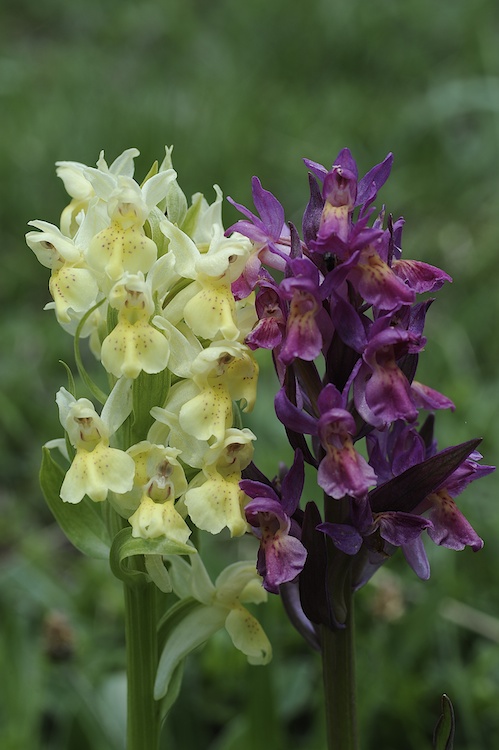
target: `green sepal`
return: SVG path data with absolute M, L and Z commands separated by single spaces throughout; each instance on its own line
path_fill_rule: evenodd
M 160 224 L 166 217 L 159 207 L 154 207 L 151 211 L 145 224 L 146 233 L 155 243 L 158 249 L 158 258 L 163 256 L 168 251 L 169 240 L 163 233 L 160 228 Z
M 157 701 L 163 698 L 169 690 L 177 668 L 189 653 L 206 642 L 208 638 L 224 626 L 228 613 L 227 609 L 217 606 L 208 606 L 192 598 L 187 598 L 180 601 L 170 609 L 160 623 L 158 635 L 158 642 L 159 648 L 163 643 L 154 688 L 154 696 Z
M 107 396 L 94 382 L 84 367 L 80 351 L 80 344 L 79 346 L 81 332 L 85 323 L 90 315 L 106 300 L 102 299 L 98 303 L 88 310 L 82 318 L 76 330 L 74 340 L 74 352 L 75 360 L 79 374 L 88 389 L 95 399 L 102 404 L 105 404 Z
M 191 237 L 196 227 L 202 204 L 203 196 L 202 194 L 198 194 L 195 200 L 187 211 L 184 219 L 180 228 L 184 233 Z
M 151 167 L 141 183 L 140 187 L 143 188 L 148 179 L 149 179 L 157 174 L 159 170 L 159 164 L 157 160 L 155 160 L 151 166 Z
M 171 183 L 166 198 L 166 216 L 170 222 L 180 227 L 183 223 L 186 217 L 188 209 L 188 205 L 186 197 L 184 193 L 179 186 L 176 180 Z
M 104 559 L 108 557 L 111 544 L 111 540 L 98 506 L 85 496 L 79 504 L 70 504 L 63 501 L 60 497 L 60 490 L 66 473 L 52 457 L 48 448 L 43 448 L 42 461 L 40 472 L 40 485 L 46 501 L 51 511 L 62 530 L 73 545 L 83 553 L 93 558 Z
M 146 571 L 153 582 L 162 593 L 170 593 L 173 589 L 172 583 L 167 569 L 164 564 L 163 559 L 161 555 L 145 555 L 144 558 Z
M 132 391 L 133 402 L 132 443 L 136 443 L 145 440 L 149 429 L 155 420 L 150 414 L 151 409 L 155 406 L 162 407 L 165 402 L 169 391 L 171 378 L 170 371 L 166 369 L 158 373 L 149 374 L 142 371 L 133 382 Z
M 455 718 L 452 703 L 447 695 L 443 693 L 441 700 L 441 706 L 442 712 L 436 725 L 433 736 L 433 750 L 453 750 L 455 729 Z
M 160 204 L 160 208 L 165 211 L 169 221 L 180 227 L 184 221 L 187 213 L 188 205 L 186 197 L 179 185 L 176 178 L 169 186 L 169 189 L 165 198 Z M 173 147 L 165 147 L 165 157 L 160 167 L 161 171 L 169 169 L 173 169 L 172 155 Z
M 76 398 L 76 387 L 74 377 L 69 365 L 62 360 L 59 360 L 59 362 L 64 368 L 66 372 L 68 380 L 68 389 L 67 387 L 68 392 Z
M 132 566 L 130 557 L 146 555 L 181 555 L 192 554 L 197 551 L 191 546 L 171 541 L 163 537 L 151 539 L 145 539 L 132 537 L 132 527 L 126 527 L 117 533 L 111 545 L 110 556 L 110 566 L 113 573 L 117 578 L 130 585 L 142 585 L 150 582 L 151 578 L 145 570 Z

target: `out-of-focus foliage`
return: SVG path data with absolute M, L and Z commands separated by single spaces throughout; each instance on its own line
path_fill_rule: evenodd
M 43 503 L 36 478 L 42 442 L 60 434 L 53 394 L 65 378 L 59 359 L 72 362 L 71 341 L 42 307 L 49 300 L 46 273 L 23 243 L 28 220 L 42 218 L 56 223 L 66 197 L 52 166 L 58 158 L 94 163 L 102 147 L 110 160 L 131 145 L 142 150 L 137 171 L 144 172 L 167 144 L 175 143 L 174 162 L 186 194 L 201 190 L 211 197 L 214 181 L 238 201 L 250 206 L 250 177 L 255 173 L 284 203 L 288 217 L 299 223 L 309 190 L 303 155 L 328 165 L 346 144 L 365 171 L 393 150 L 394 170 L 381 195 L 389 211 L 406 216 L 404 254 L 444 267 L 454 278 L 428 314 L 428 348 L 421 358 L 421 379 L 454 399 L 457 413 L 439 415 L 437 426 L 441 447 L 481 434 L 486 463 L 497 463 L 499 448 L 498 316 L 497 225 L 499 128 L 499 6 L 491 0 L 434 4 L 428 0 L 361 2 L 258 0 L 249 3 L 156 0 L 71 3 L 60 0 L 4 0 L 0 7 L 0 296 L 3 314 L 0 324 L 0 545 L 0 746 L 7 750 L 48 748 L 52 750 L 121 748 L 120 709 L 124 689 L 120 586 L 110 579 L 105 564 L 85 560 L 68 548 Z M 450 694 L 457 715 L 456 750 L 494 747 L 499 741 L 499 638 L 495 621 L 484 620 L 480 613 L 499 619 L 499 512 L 494 475 L 461 497 L 462 508 L 486 542 L 482 553 L 432 550 L 432 579 L 423 585 L 395 559 L 380 578 L 358 595 L 358 661 L 360 712 L 365 748 L 429 748 L 443 692 Z M 267 610 L 265 626 L 274 642 L 275 657 L 271 668 L 249 668 L 221 635 L 187 664 L 185 685 L 165 735 L 165 748 L 246 749 L 268 743 L 312 750 L 323 745 L 320 662 L 294 635 L 275 599 Z M 251 426 L 262 434 L 257 454 L 268 473 L 290 456 L 279 452 L 280 428 L 269 419 L 274 383 L 270 369 L 262 373 L 261 398 Z M 227 205 L 227 225 L 237 217 Z M 212 567 L 223 564 L 214 550 Z

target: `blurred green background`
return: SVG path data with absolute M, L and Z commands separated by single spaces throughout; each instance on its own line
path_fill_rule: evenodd
M 343 2 L 316 0 L 292 4 L 287 0 L 142 2 L 119 1 L 3 0 L 0 6 L 0 295 L 3 313 L 0 325 L 0 746 L 6 750 L 101 750 L 122 748 L 123 647 L 121 591 L 102 563 L 86 560 L 69 548 L 45 507 L 36 483 L 41 443 L 61 434 L 53 397 L 65 377 L 58 360 L 72 361 L 72 342 L 42 308 L 49 299 L 46 272 L 23 243 L 28 220 L 38 218 L 56 223 L 67 198 L 53 168 L 58 158 L 94 164 L 102 148 L 110 161 L 130 145 L 141 149 L 136 169 L 140 180 L 167 144 L 175 144 L 174 163 L 186 195 L 202 190 L 211 200 L 213 182 L 240 202 L 250 205 L 250 178 L 254 174 L 285 203 L 288 218 L 299 222 L 309 191 L 302 156 L 330 165 L 340 148 L 349 145 L 363 173 L 392 150 L 396 154 L 392 176 L 379 197 L 395 215 L 405 215 L 404 255 L 442 266 L 455 280 L 439 293 L 427 322 L 428 343 L 418 378 L 453 398 L 457 412 L 439 415 L 437 427 L 441 447 L 482 435 L 486 463 L 496 463 L 499 453 L 498 294 L 499 6 L 491 0 Z M 499 747 L 499 508 L 496 500 L 498 479 L 494 475 L 466 492 L 459 503 L 486 543 L 480 554 L 431 548 L 432 578 L 423 585 L 397 557 L 357 598 L 359 698 L 364 750 L 428 749 L 443 691 L 452 696 L 457 716 L 456 750 Z M 188 662 L 184 687 L 163 739 L 170 750 L 284 747 L 319 750 L 324 746 L 320 663 L 291 630 L 275 597 L 262 616 L 276 653 L 270 668 L 250 668 L 222 634 Z M 253 419 L 261 434 L 257 456 L 268 473 L 289 456 L 281 431 L 267 418 L 274 386 L 271 372 L 263 371 L 260 404 Z M 226 205 L 226 225 L 236 219 L 235 211 Z

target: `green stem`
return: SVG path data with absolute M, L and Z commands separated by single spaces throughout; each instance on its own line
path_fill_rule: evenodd
M 153 584 L 131 586 L 124 584 L 125 602 L 125 620 L 127 671 L 127 750 L 157 750 L 160 730 L 159 705 L 154 699 L 153 692 L 158 659 L 157 646 L 157 628 L 156 589 Z
M 347 618 L 344 629 L 332 630 L 322 625 L 321 634 L 324 690 L 325 698 L 326 723 L 328 750 L 358 750 L 358 739 L 356 713 L 353 602 L 349 576 L 347 576 L 345 591 L 345 602 L 347 609 Z

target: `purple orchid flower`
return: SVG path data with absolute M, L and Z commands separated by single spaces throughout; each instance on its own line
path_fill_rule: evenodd
M 431 521 L 416 514 L 386 511 L 372 515 L 371 523 L 360 530 L 349 524 L 338 524 L 327 522 L 318 525 L 317 529 L 328 535 L 338 549 L 349 555 L 354 555 L 358 553 L 364 543 L 374 564 L 393 553 L 394 548 L 400 547 L 407 561 L 418 577 L 424 580 L 429 579 L 430 571 L 428 559 L 421 538 L 421 533 L 434 527 Z
M 338 499 L 349 496 L 359 501 L 367 495 L 369 487 L 376 483 L 377 478 L 374 471 L 360 454 L 354 449 L 353 438 L 356 433 L 356 425 L 351 413 L 345 409 L 345 399 L 333 384 L 327 384 L 318 396 L 317 404 L 320 414 L 318 419 L 302 411 L 289 400 L 283 387 L 275 398 L 276 413 L 281 422 L 287 427 L 295 431 L 318 436 L 325 454 L 318 465 L 318 484 L 329 496 Z
M 450 476 L 415 509 L 416 512 L 423 513 L 427 511 L 432 522 L 433 528 L 428 530 L 428 534 L 434 543 L 455 550 L 462 550 L 466 546 L 470 546 L 473 551 L 477 551 L 483 547 L 483 542 L 471 525 L 458 508 L 454 500 L 470 483 L 493 472 L 495 467 L 476 463 L 483 457 L 475 450 Z
M 300 527 L 291 517 L 297 509 L 304 483 L 304 464 L 301 452 L 296 450 L 293 464 L 282 480 L 280 495 L 270 486 L 253 480 L 242 480 L 239 487 L 252 499 L 245 507 L 247 521 L 253 528 L 253 533 L 261 540 L 257 560 L 257 571 L 262 576 L 264 588 L 271 593 L 278 593 L 280 585 L 296 578 L 303 568 L 307 554 L 300 540 Z
M 249 295 L 259 281 L 260 268 L 263 262 L 272 268 L 283 271 L 290 251 L 289 229 L 285 223 L 284 210 L 281 204 L 273 194 L 263 188 L 260 181 L 257 177 L 252 177 L 252 194 L 254 204 L 259 214 L 260 218 L 230 197 L 226 199 L 249 220 L 238 221 L 225 231 L 227 236 L 236 231 L 249 238 L 254 243 L 260 246 L 257 252 L 249 258 L 242 276 L 232 286 L 233 292 L 238 299 Z
M 286 325 L 286 314 L 285 303 L 280 294 L 280 290 L 275 283 L 260 282 L 255 301 L 255 306 L 258 318 L 258 322 L 250 333 L 246 336 L 245 343 L 253 350 L 260 348 L 271 349 L 279 352 L 285 335 Z
M 287 265 L 289 275 L 282 281 L 279 287 L 280 294 L 289 301 L 289 312 L 287 318 L 287 327 L 285 340 L 279 355 L 280 360 L 286 365 L 290 364 L 296 357 L 309 361 L 315 359 L 322 350 L 329 345 L 333 331 L 331 320 L 322 304 L 323 298 L 318 268 L 307 258 L 302 257 L 290 259 Z
M 367 423 L 380 428 L 399 419 L 404 419 L 409 422 L 414 422 L 418 414 L 411 391 L 410 382 L 397 363 L 404 355 L 417 353 L 424 347 L 425 339 L 415 331 L 392 325 L 391 316 L 383 316 L 374 322 L 369 333 L 369 339 L 363 354 L 363 362 L 354 380 L 354 401 L 358 412 Z
M 320 219 L 317 223 L 317 212 L 318 204 L 315 187 L 311 189 L 311 199 L 304 218 L 304 226 L 307 230 L 307 240 L 311 251 L 320 253 L 331 252 L 343 258 L 348 257 L 347 248 L 351 248 L 352 236 L 356 235 L 364 228 L 368 218 L 365 214 L 368 205 L 375 199 L 377 192 L 389 176 L 393 158 L 390 153 L 382 163 L 371 169 L 359 183 L 356 163 L 348 148 L 340 150 L 331 170 L 327 171 L 322 165 L 307 159 L 303 160 L 311 172 L 323 183 L 322 195 L 323 205 Z M 352 212 L 357 206 L 361 206 L 361 219 L 354 225 L 352 221 Z M 310 240 L 310 230 L 313 225 L 317 226 L 316 236 Z

